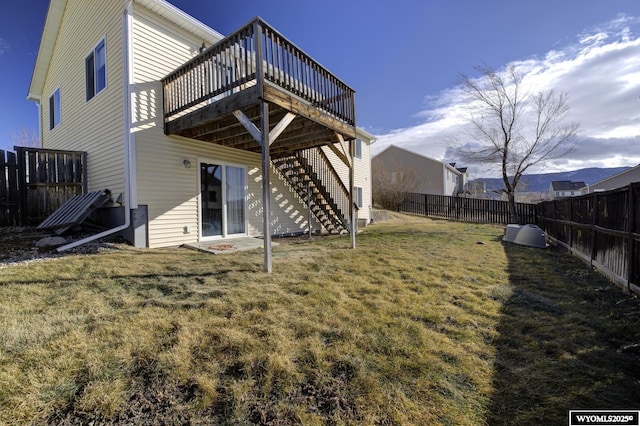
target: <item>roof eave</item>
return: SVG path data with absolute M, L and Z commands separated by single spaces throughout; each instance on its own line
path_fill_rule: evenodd
M 618 173 L 614 175 L 601 180 L 588 186 L 592 187 L 604 184 L 608 181 L 617 178 L 633 171 L 639 168 L 640 168 L 640 164 L 638 165 L 630 168 L 622 172 Z
M 53 50 L 63 16 L 67 1 L 65 0 L 51 0 L 48 9 L 37 55 L 28 92 L 27 99 L 34 101 L 40 101 L 42 94 L 50 60 L 53 54 Z
M 37 101 L 41 100 L 49 64 L 52 57 L 55 44 L 66 6 L 68 0 L 50 0 L 34 68 L 27 95 L 28 100 Z M 150 9 L 160 13 L 165 18 L 206 41 L 214 43 L 224 38 L 223 35 L 164 0 L 137 0 L 135 1 Z
M 197 19 L 178 8 L 165 0 L 134 0 L 139 4 L 155 12 L 189 32 L 213 44 L 224 38 L 224 35 L 218 32 Z
M 377 141 L 377 137 L 374 135 L 361 128 L 357 127 L 356 130 L 356 135 L 362 139 L 368 139 L 369 144 L 372 144 Z
M 388 150 L 393 149 L 399 150 L 406 153 L 425 159 L 445 165 L 445 163 L 441 161 L 431 157 L 418 153 L 409 150 L 396 145 L 391 144 L 385 148 L 373 157 L 372 158 L 378 157 L 379 156 Z

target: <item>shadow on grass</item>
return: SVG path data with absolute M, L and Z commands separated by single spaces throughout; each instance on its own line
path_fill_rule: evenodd
M 498 328 L 499 336 L 494 344 L 497 351 L 492 393 L 487 419 L 487 424 L 556 425 L 567 424 L 569 409 L 640 409 L 640 301 L 620 291 L 602 276 L 590 269 L 588 265 L 559 249 L 553 248 L 544 250 L 503 243 L 508 260 L 511 291 L 493 295 L 503 302 L 503 311 Z
M 254 273 L 258 272 L 257 268 L 252 269 L 246 268 L 244 269 L 219 269 L 214 271 L 189 273 L 185 272 L 165 273 L 110 275 L 102 277 L 119 282 L 124 281 L 147 280 L 151 281 L 155 280 L 190 279 L 198 282 L 207 277 L 225 277 L 231 274 L 238 273 Z M 51 279 L 33 278 L 35 279 L 14 280 L 10 282 L 0 282 L 0 287 L 8 285 L 36 285 L 56 283 L 59 284 L 69 283 L 74 284 L 78 282 L 78 277 L 62 278 L 55 277 Z

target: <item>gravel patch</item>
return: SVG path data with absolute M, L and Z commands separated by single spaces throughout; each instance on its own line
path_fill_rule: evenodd
M 46 245 L 38 247 L 38 243 L 57 237 L 54 233 L 42 231 L 31 227 L 5 227 L 0 229 L 0 269 L 11 266 L 36 262 L 53 258 L 60 258 L 71 255 L 86 254 L 94 254 L 119 249 L 128 246 L 121 237 L 108 236 L 62 252 L 57 252 L 56 247 L 86 238 L 92 234 L 76 233 L 64 236 L 64 242 L 55 246 Z

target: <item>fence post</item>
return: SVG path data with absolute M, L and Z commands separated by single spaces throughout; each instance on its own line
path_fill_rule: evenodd
M 627 248 L 628 246 L 627 254 L 628 258 L 627 277 L 627 291 L 631 292 L 631 284 L 634 274 L 634 250 L 635 246 L 634 241 L 634 233 L 636 216 L 635 215 L 635 187 L 640 185 L 637 183 L 631 183 L 629 186 L 628 215 L 628 239 Z
M 592 221 L 592 235 L 591 256 L 590 254 L 591 259 L 590 263 L 593 264 L 593 260 L 595 259 L 596 255 L 596 242 L 597 240 L 596 235 L 596 231 L 598 212 L 598 194 L 594 192 L 593 195 Z
M 26 183 L 27 179 L 26 172 L 26 162 L 25 157 L 27 148 L 15 146 L 14 148 L 16 152 L 18 172 L 18 211 L 19 225 L 23 226 L 27 224 L 27 187 Z
M 569 236 L 568 240 L 570 249 L 572 249 L 573 245 L 573 203 L 574 201 L 572 196 L 569 200 L 569 223 L 570 221 L 568 228 Z
M 82 167 L 82 193 L 87 195 L 88 191 L 88 183 L 87 156 L 87 152 L 83 151 L 81 155 Z M 129 190 L 127 187 L 127 191 Z

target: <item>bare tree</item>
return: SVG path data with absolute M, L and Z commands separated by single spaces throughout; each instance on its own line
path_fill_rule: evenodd
M 562 156 L 572 150 L 573 146 L 569 143 L 575 136 L 579 127 L 578 123 L 563 124 L 568 112 L 567 95 L 550 90 L 537 92 L 528 90 L 523 83 L 523 75 L 513 66 L 502 72 L 497 72 L 485 65 L 475 68 L 481 74 L 480 78 L 472 78 L 466 75 L 462 75 L 461 87 L 468 97 L 470 109 L 469 119 L 471 126 L 471 135 L 481 148 L 461 148 L 457 151 L 466 161 L 482 164 L 498 164 L 501 168 L 501 173 L 509 205 L 510 220 L 514 223 L 518 223 L 515 200 L 515 193 L 522 176 L 529 168 L 544 161 Z
M 400 205 L 405 198 L 407 193 L 415 191 L 419 183 L 419 179 L 415 171 L 406 167 L 396 165 L 392 162 L 391 164 L 382 164 L 375 168 L 374 175 L 372 179 L 372 192 L 374 203 L 385 209 L 397 211 Z
M 38 133 L 35 129 L 20 128 L 18 132 L 11 134 L 10 138 L 14 146 L 28 147 L 33 148 L 40 148 L 40 139 Z

